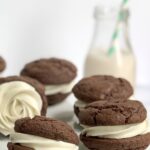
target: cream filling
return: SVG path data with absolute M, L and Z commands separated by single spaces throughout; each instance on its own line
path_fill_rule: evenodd
M 45 94 L 48 95 L 53 95 L 58 93 L 62 93 L 65 94 L 71 92 L 72 89 L 76 82 L 74 79 L 73 81 L 68 84 L 54 85 L 46 85 L 45 88 Z
M 88 105 L 89 103 L 84 102 L 80 100 L 77 100 L 74 105 L 77 107 L 82 108 L 86 107 L 87 103 Z M 135 100 L 134 96 L 132 96 L 128 99 L 131 100 Z
M 20 145 L 35 149 L 36 150 L 78 150 L 78 146 L 74 144 L 69 143 L 61 141 L 52 140 L 47 138 L 40 137 L 32 135 L 19 133 L 14 133 L 10 135 L 11 142 L 14 143 L 19 143 Z
M 35 115 L 39 115 L 41 114 L 42 102 L 41 98 L 37 91 L 30 85 L 24 82 L 20 81 L 11 81 L 13 82 L 8 82 L 0 85 L 0 133 L 4 134 L 5 135 L 9 135 L 13 130 L 15 121 L 18 119 L 26 117 L 34 117 Z
M 142 135 L 150 132 L 150 123 L 146 120 L 141 123 L 125 125 L 111 126 L 103 126 L 89 127 L 82 125 L 85 129 L 82 132 L 83 135 L 84 133 L 87 137 L 91 136 L 94 137 L 107 138 L 114 139 L 118 139 L 134 137 L 138 135 Z

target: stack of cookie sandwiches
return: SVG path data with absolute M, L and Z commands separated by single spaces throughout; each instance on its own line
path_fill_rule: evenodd
M 77 117 L 78 117 L 78 113 L 80 112 L 80 109 L 85 107 L 86 105 L 95 101 L 102 101 L 104 100 L 109 102 L 116 101 L 122 101 L 129 98 L 133 95 L 133 89 L 129 82 L 126 80 L 121 78 L 117 78 L 110 76 L 104 76 L 98 75 L 100 76 L 94 76 L 86 78 L 84 78 L 77 83 L 73 88 L 73 92 L 77 100 L 74 105 L 74 111 Z
M 80 139 L 87 148 L 91 150 L 145 150 L 149 146 L 150 142 L 150 127 L 149 122 L 147 118 L 147 112 L 145 108 L 142 103 L 136 100 L 130 100 L 130 98 L 133 94 L 133 88 L 127 80 L 121 78 L 117 78 L 110 76 L 94 76 L 85 78 L 80 81 L 74 86 L 73 90 L 74 96 L 78 99 L 74 106 L 74 111 L 79 120 L 79 124 L 84 128 L 80 135 Z
M 11 142 L 9 143 L 8 144 L 8 150 L 78 150 L 78 147 L 79 141 L 78 137 L 71 127 L 69 126 L 65 123 L 57 120 L 39 116 L 37 116 L 33 118 L 24 118 L 16 121 L 15 126 L 15 132 L 10 135 Z
M 10 134 L 14 129 L 14 124 L 16 120 L 25 117 L 33 117 L 36 115 L 46 115 L 47 107 L 47 101 L 44 92 L 45 91 L 43 85 L 41 84 L 37 81 L 27 77 L 11 76 L 12 77 L 0 78 L 0 133 L 6 136 Z
M 4 71 L 6 67 L 6 63 L 4 59 L 0 56 L 0 73 Z
M 85 129 L 82 132 L 80 136 L 81 141 L 83 142 L 85 146 L 92 150 L 144 150 L 149 146 L 150 142 L 150 125 L 147 118 L 147 114 L 146 110 L 142 104 L 141 102 L 137 101 L 126 100 L 124 101 L 116 102 L 112 102 L 100 101 L 94 102 L 81 109 L 78 115 L 80 122 Z
M 25 65 L 21 72 L 21 75 L 30 77 L 35 79 L 42 83 L 45 87 L 45 93 L 47 97 L 49 106 L 50 105 L 55 104 L 64 100 L 71 92 L 73 85 L 74 87 L 75 82 L 75 78 L 77 74 L 77 70 L 75 66 L 75 65 L 68 61 L 63 59 L 53 58 L 49 58 L 51 59 L 42 59 L 31 62 Z

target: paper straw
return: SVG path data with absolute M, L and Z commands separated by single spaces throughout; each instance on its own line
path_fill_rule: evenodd
M 129 0 L 123 0 L 122 4 L 121 5 L 120 11 L 118 17 L 116 28 L 114 33 L 113 33 L 111 46 L 110 47 L 108 51 L 108 55 L 112 55 L 114 53 L 120 48 L 119 37 L 120 33 L 122 30 L 122 26 L 124 23 L 124 16 L 125 18 L 124 14 L 124 10 L 128 9 Z

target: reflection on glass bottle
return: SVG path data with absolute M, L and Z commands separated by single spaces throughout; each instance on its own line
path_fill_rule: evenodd
M 136 66 L 135 59 L 131 46 L 128 33 L 128 26 L 129 10 L 126 10 L 123 12 L 125 17 L 124 18 L 124 22 L 122 26 L 122 31 L 120 35 L 118 43 L 119 43 L 119 47 L 113 54 L 109 55 L 108 52 L 112 38 L 113 33 L 115 29 L 116 23 L 117 14 L 117 10 L 113 8 L 106 9 L 103 7 L 97 7 L 95 11 L 96 24 L 94 36 L 92 41 L 90 50 L 87 56 L 85 63 L 85 68 L 84 73 L 85 76 L 98 75 L 112 75 L 117 77 L 121 77 L 127 79 L 135 88 L 135 78 Z

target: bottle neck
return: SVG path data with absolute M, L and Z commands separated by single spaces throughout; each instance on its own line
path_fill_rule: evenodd
M 112 36 L 115 30 L 116 26 L 117 19 L 116 18 L 118 17 L 113 17 L 111 18 L 105 18 L 99 19 L 101 18 L 96 19 L 95 25 L 95 29 L 92 42 L 91 45 L 91 49 L 101 49 L 105 51 L 109 51 L 108 50 L 110 47 L 110 45 L 112 41 Z M 130 42 L 128 34 L 128 19 L 126 19 L 122 25 L 122 30 L 119 37 L 118 41 L 120 45 L 120 49 L 124 49 L 129 52 L 130 52 L 131 49 Z
M 91 47 L 97 48 L 101 48 L 108 49 L 108 47 L 110 44 L 112 36 L 113 33 L 116 25 L 116 22 L 112 19 L 114 18 L 110 19 L 106 19 L 105 18 L 101 19 L 96 19 L 95 25 L 95 29 L 94 31 L 92 43 Z

